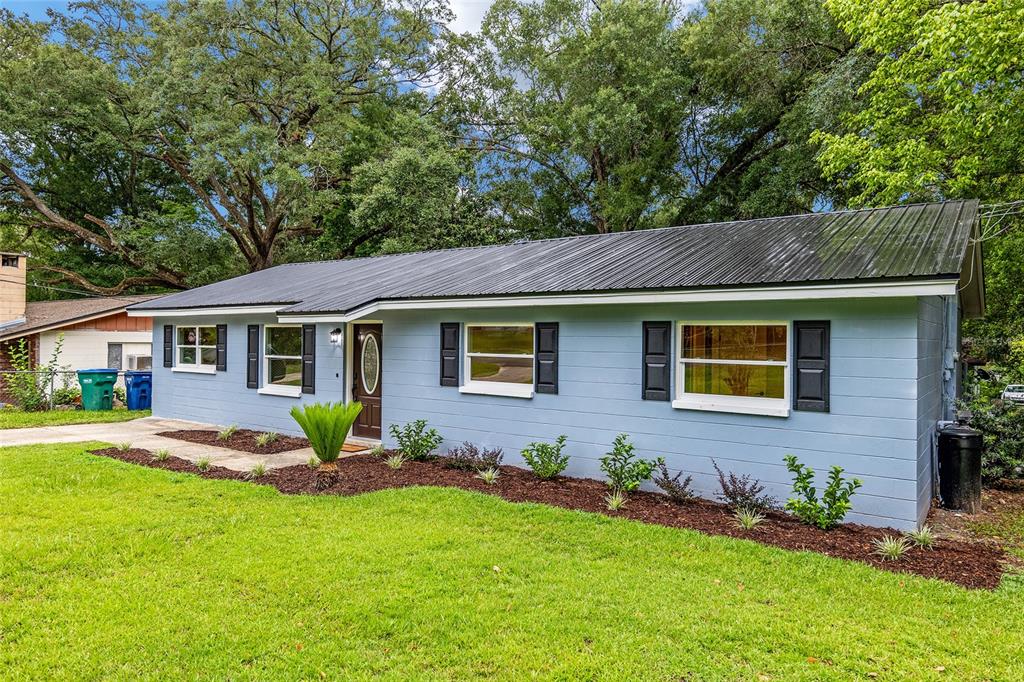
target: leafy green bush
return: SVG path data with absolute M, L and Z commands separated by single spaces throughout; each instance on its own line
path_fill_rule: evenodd
M 54 406 L 76 406 L 81 404 L 81 389 L 77 387 L 62 387 L 55 388 L 52 394 L 52 401 Z
M 421 461 L 428 459 L 436 448 L 440 445 L 443 439 L 434 428 L 427 429 L 427 421 L 422 419 L 407 423 L 404 427 L 400 428 L 395 424 L 390 425 L 389 432 L 396 441 L 399 449 L 408 460 Z
M 115 401 L 122 405 L 126 405 L 126 392 L 125 388 L 118 386 L 113 386 L 113 394 Z
M 778 502 L 774 497 L 762 494 L 765 488 L 760 483 L 758 479 L 754 479 L 749 475 L 738 476 L 734 473 L 725 474 L 719 467 L 716 462 L 712 460 L 713 466 L 717 473 L 721 492 L 718 497 L 732 510 L 766 511 L 778 507 Z
M 550 479 L 564 471 L 568 464 L 569 456 L 561 454 L 568 438 L 564 435 L 559 435 L 554 444 L 541 442 L 530 442 L 526 448 L 521 451 L 521 455 L 536 475 L 542 479 Z
M 496 469 L 501 463 L 503 455 L 501 448 L 481 449 L 468 441 L 461 446 L 451 449 L 444 458 L 445 464 L 452 468 L 465 471 L 480 471 L 488 469 Z
M 1000 400 L 992 401 L 977 400 L 968 405 L 971 416 L 967 421 L 968 425 L 982 433 L 984 445 L 982 460 L 982 478 L 988 484 L 993 484 L 1002 479 L 1015 479 L 1024 478 L 1024 407 Z
M 4 387 L 15 403 L 24 411 L 39 411 L 47 409 L 50 403 L 48 392 L 54 387 L 54 382 L 58 369 L 58 359 L 61 352 L 64 340 L 63 334 L 58 334 L 51 357 L 45 365 L 32 364 L 32 350 L 25 336 L 8 346 L 7 352 L 12 372 L 4 376 Z
M 813 485 L 814 471 L 811 467 L 800 464 L 795 455 L 786 455 L 784 459 L 788 470 L 794 474 L 793 492 L 798 496 L 786 501 L 785 508 L 806 523 L 827 530 L 833 528 L 843 519 L 851 508 L 850 498 L 863 483 L 858 479 L 844 480 L 841 476 L 843 469 L 837 465 L 831 467 L 825 491 L 819 501 L 816 489 Z
M 629 492 L 635 490 L 645 481 L 650 480 L 655 469 L 664 460 L 649 460 L 637 459 L 634 453 L 635 446 L 628 441 L 628 434 L 618 434 L 614 440 L 612 450 L 601 458 L 601 469 L 608 478 L 608 485 L 614 491 Z
M 342 403 L 328 403 L 309 404 L 302 407 L 296 406 L 291 409 L 290 414 L 304 432 L 317 458 L 325 465 L 336 462 L 346 439 L 363 406 L 360 402 Z

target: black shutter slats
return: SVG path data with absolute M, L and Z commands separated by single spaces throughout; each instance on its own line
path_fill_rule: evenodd
M 440 385 L 455 387 L 459 386 L 459 323 L 440 323 Z
M 218 324 L 216 327 L 216 371 L 226 371 L 227 367 L 227 324 Z
M 164 325 L 163 330 L 163 366 L 167 368 L 173 367 L 174 349 L 174 329 L 173 325 Z
M 642 370 L 643 372 L 642 397 L 645 400 L 671 401 L 671 348 L 672 322 L 643 322 Z
M 535 389 L 537 393 L 558 394 L 558 338 L 559 326 L 557 322 L 535 323 Z
M 302 325 L 302 393 L 315 394 L 315 359 L 316 325 Z
M 250 389 L 259 389 L 259 372 L 260 354 L 259 349 L 260 333 L 260 329 L 259 325 L 247 325 L 247 363 L 246 386 Z
M 796 321 L 793 325 L 795 341 L 793 376 L 793 406 L 795 410 L 825 412 L 829 412 L 830 376 L 830 321 Z

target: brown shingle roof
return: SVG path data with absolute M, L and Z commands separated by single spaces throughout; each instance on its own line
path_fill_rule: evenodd
M 31 302 L 27 304 L 26 319 L 23 323 L 10 326 L 0 326 L 0 341 L 8 340 L 35 333 L 65 326 L 86 320 L 120 313 L 129 305 L 144 302 L 156 297 L 152 295 L 127 296 Z

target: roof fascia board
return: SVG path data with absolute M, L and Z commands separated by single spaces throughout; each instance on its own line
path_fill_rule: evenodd
M 397 310 L 459 309 L 582 305 L 677 303 L 800 300 L 821 300 L 890 297 L 911 297 L 955 294 L 957 290 L 957 279 L 910 281 L 856 284 L 816 285 L 793 287 L 776 287 L 650 292 L 626 292 L 593 294 L 427 299 L 413 299 L 376 302 L 356 309 L 349 313 L 287 313 L 278 316 L 280 322 L 345 322 L 357 320 L 378 311 Z
M 271 306 L 224 306 L 205 308 L 159 309 L 150 308 L 144 309 L 137 309 L 129 308 L 126 313 L 131 317 L 183 317 L 216 316 L 246 314 L 250 315 L 263 314 L 275 314 L 284 306 L 278 305 Z

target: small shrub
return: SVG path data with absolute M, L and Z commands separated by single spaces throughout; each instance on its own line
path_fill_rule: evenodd
M 390 425 L 389 432 L 396 441 L 399 449 L 408 460 L 421 461 L 428 459 L 436 448 L 440 445 L 443 439 L 434 428 L 427 429 L 427 421 L 422 419 L 407 423 L 404 427 L 400 428 L 395 424 Z
M 608 510 L 613 511 L 617 511 L 623 508 L 627 502 L 627 498 L 625 492 L 621 490 L 613 490 L 612 492 L 606 495 L 604 499 Z
M 919 548 L 928 550 L 934 547 L 936 540 L 934 532 L 929 525 L 923 525 L 918 529 L 913 531 L 909 531 L 905 533 L 906 538 L 912 543 Z
M 659 460 L 657 463 L 658 474 L 654 476 L 653 481 L 657 487 L 663 491 L 670 499 L 678 503 L 683 503 L 691 501 L 695 496 L 690 487 L 692 480 L 692 476 L 688 476 L 680 482 L 683 471 L 678 471 L 674 476 L 670 476 L 667 467 L 663 461 Z
M 204 472 L 208 471 L 211 465 L 211 460 L 207 457 L 202 457 L 195 462 L 195 466 L 200 472 Z
M 112 391 L 115 404 L 125 405 L 127 401 L 126 391 L 125 388 L 118 386 L 114 386 Z
M 256 446 L 262 448 L 267 446 L 275 442 L 279 439 L 279 435 L 275 432 L 265 432 L 256 435 L 254 439 Z
M 52 399 L 53 405 L 57 407 L 64 406 L 76 406 L 81 404 L 81 392 L 80 388 L 74 387 L 62 387 L 55 388 L 52 394 Z
M 872 541 L 875 548 L 874 553 L 879 556 L 884 560 L 895 561 L 901 558 L 910 547 L 910 543 L 906 538 L 888 535 L 886 535 L 881 538 L 877 538 Z
M 126 453 L 132 450 L 133 445 L 130 441 L 125 441 L 117 444 L 116 448 L 120 451 Z
M 827 530 L 835 527 L 846 515 L 851 507 L 850 498 L 862 484 L 859 479 L 845 480 L 841 477 L 843 469 L 837 465 L 831 466 L 825 490 L 819 501 L 816 490 L 812 483 L 815 471 L 809 466 L 800 464 L 794 455 L 786 455 L 784 459 L 788 470 L 794 474 L 793 492 L 797 496 L 787 501 L 785 507 L 805 523 Z
M 385 464 L 390 468 L 394 470 L 400 469 L 403 465 L 406 459 L 402 454 L 392 454 L 385 459 Z
M 733 513 L 738 527 L 744 530 L 752 530 L 765 520 L 765 516 L 759 511 L 743 508 L 739 508 Z
M 290 414 L 303 431 L 322 466 L 318 466 L 315 487 L 320 491 L 336 482 L 337 474 L 336 461 L 347 437 L 363 406 L 360 402 L 342 403 L 333 403 L 327 402 L 296 406 L 290 410 Z
M 601 469 L 608 478 L 608 485 L 614 491 L 629 492 L 638 488 L 641 483 L 650 479 L 655 469 L 662 461 L 637 459 L 634 453 L 635 446 L 628 441 L 628 434 L 618 434 L 614 440 L 612 450 L 601 458 Z
M 499 469 L 493 467 L 480 470 L 475 476 L 479 478 L 489 485 L 496 483 L 500 475 Z
M 533 442 L 520 452 L 523 458 L 537 476 L 543 479 L 553 478 L 565 470 L 569 461 L 569 456 L 562 453 L 567 439 L 566 435 L 559 435 L 554 444 L 541 442 Z
M 386 452 L 385 448 L 381 445 L 377 445 L 369 451 L 368 455 L 375 458 L 381 458 L 385 456 Z
M 306 464 L 308 468 L 314 471 L 319 468 L 320 464 L 320 460 L 315 455 L 311 455 L 309 459 L 307 460 Z
M 253 467 L 248 473 L 247 476 L 250 480 L 255 480 L 263 477 L 267 472 L 267 465 L 263 462 L 257 462 Z
M 773 496 L 761 494 L 766 490 L 760 483 L 758 479 L 754 479 L 749 475 L 738 476 L 734 473 L 725 474 L 719 467 L 716 462 L 712 460 L 713 466 L 717 474 L 721 492 L 718 496 L 730 509 L 735 510 L 743 509 L 755 511 L 764 511 L 776 508 L 779 504 Z
M 229 441 L 232 437 L 238 430 L 237 425 L 230 425 L 219 430 L 217 434 L 217 440 L 222 441 Z
M 170 451 L 165 448 L 157 450 L 152 457 L 157 461 L 163 462 L 168 461 L 171 455 Z
M 465 442 L 462 446 L 450 449 L 444 459 L 445 464 L 452 468 L 465 471 L 480 471 L 486 469 L 496 469 L 501 463 L 503 454 L 501 448 L 481 449 L 469 442 Z

